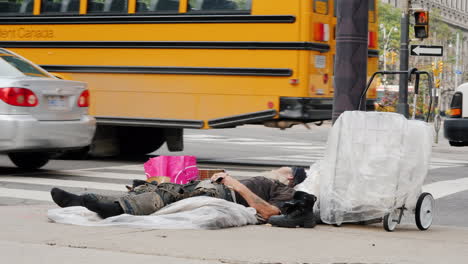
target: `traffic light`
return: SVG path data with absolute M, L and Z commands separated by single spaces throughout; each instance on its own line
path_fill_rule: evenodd
M 438 64 L 438 70 L 441 74 L 443 71 L 443 65 L 444 65 L 443 61 L 439 61 Z
M 432 65 L 432 71 L 434 75 L 434 76 L 438 76 L 440 72 L 439 72 L 438 68 L 434 66 L 434 63 L 432 63 L 433 67 Z
M 414 27 L 415 37 L 421 39 L 430 37 L 429 36 L 429 12 L 427 11 L 415 11 L 414 14 L 415 19 L 415 23 Z

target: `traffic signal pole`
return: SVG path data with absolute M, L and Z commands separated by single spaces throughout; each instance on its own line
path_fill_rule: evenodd
M 402 12 L 401 20 L 400 50 L 400 71 L 408 71 L 409 63 L 409 8 L 409 4 L 410 0 L 404 0 L 401 8 Z M 397 112 L 403 115 L 407 118 L 409 117 L 408 92 L 408 74 L 401 74 L 399 82 L 399 97 L 397 107 Z
M 334 95 L 332 119 L 334 123 L 343 111 L 352 110 L 357 110 L 361 100 L 361 93 L 366 89 L 368 49 L 368 0 L 336 0 L 337 14 L 336 41 L 336 51 L 334 69 L 335 69 L 334 80 Z M 365 98 L 361 105 L 365 107 Z

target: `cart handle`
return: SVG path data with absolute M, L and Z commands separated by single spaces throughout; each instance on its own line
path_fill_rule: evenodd
M 359 103 L 357 109 L 360 110 L 364 110 L 366 109 L 361 109 L 365 96 L 376 75 L 378 74 L 383 75 L 387 74 L 394 75 L 398 74 L 401 75 L 405 74 L 408 75 L 408 80 L 411 81 L 412 74 L 416 76 L 415 83 L 415 93 L 418 94 L 419 92 L 419 87 L 420 75 L 423 74 L 428 76 L 430 95 L 429 109 L 428 114 L 426 118 L 426 123 L 427 121 L 428 123 L 431 112 L 433 100 L 433 88 L 434 90 L 432 76 L 429 72 L 425 71 L 418 71 L 417 68 L 413 68 L 407 71 L 378 71 L 373 73 L 366 86 L 365 90 L 361 93 Z

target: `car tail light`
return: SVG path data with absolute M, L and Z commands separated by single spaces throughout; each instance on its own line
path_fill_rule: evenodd
M 327 24 L 319 23 L 315 23 L 314 26 L 314 40 L 317 41 L 329 41 L 329 25 Z
M 368 47 L 371 48 L 376 48 L 377 46 L 377 36 L 376 32 L 371 32 L 373 31 L 369 32 L 368 33 Z
M 461 92 L 457 92 L 453 95 L 452 99 L 449 112 L 449 116 L 454 118 L 458 118 L 462 116 L 462 106 L 463 96 Z
M 9 87 L 7 88 L 0 88 L 0 99 L 6 103 L 12 105 L 16 106 L 29 107 L 33 107 L 38 105 L 38 99 L 36 95 L 30 90 L 25 88 Z
M 86 90 L 82 92 L 78 99 L 78 106 L 81 107 L 89 107 L 89 92 L 90 91 Z

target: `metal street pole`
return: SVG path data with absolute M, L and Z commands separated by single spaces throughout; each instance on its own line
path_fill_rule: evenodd
M 387 49 L 387 43 L 386 39 L 387 39 L 386 29 L 384 25 L 382 24 L 380 24 L 383 31 L 384 41 L 384 56 L 383 60 L 384 64 L 383 67 L 385 72 L 386 70 L 386 65 L 387 61 L 386 63 Z
M 459 62 L 459 45 L 460 39 L 459 34 L 457 31 L 456 40 L 456 52 L 455 56 L 456 60 L 455 69 L 455 86 L 453 87 L 457 88 L 459 84 L 458 80 Z
M 368 19 L 369 13 L 368 0 L 336 0 L 337 11 L 336 45 L 334 84 L 335 88 L 333 106 L 332 120 L 334 123 L 343 111 L 353 110 L 358 110 L 361 98 L 361 93 L 365 90 L 367 77 L 368 39 Z M 365 107 L 365 101 L 360 104 Z
M 387 69 L 387 53 L 388 45 L 390 40 L 391 34 L 393 31 L 397 31 L 397 29 L 396 27 L 392 27 L 387 34 L 386 27 L 382 24 L 380 24 L 380 28 L 382 29 L 383 33 L 384 46 L 383 55 L 383 70 L 386 71 Z M 383 84 L 386 85 L 386 75 L 383 75 L 382 78 L 383 80 Z
M 410 0 L 403 0 L 401 9 L 402 9 L 401 23 L 400 46 L 400 71 L 408 71 L 409 63 L 409 48 L 408 50 L 409 42 L 409 6 Z M 397 112 L 403 114 L 407 119 L 409 116 L 408 93 L 408 74 L 401 74 L 399 82 L 399 98 L 397 106 Z

